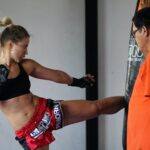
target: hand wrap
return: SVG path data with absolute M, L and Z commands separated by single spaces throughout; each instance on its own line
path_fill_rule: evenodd
M 84 77 L 77 79 L 78 78 L 73 78 L 73 82 L 68 86 L 74 86 L 82 88 L 92 87 L 94 83 L 90 78 L 86 77 Z

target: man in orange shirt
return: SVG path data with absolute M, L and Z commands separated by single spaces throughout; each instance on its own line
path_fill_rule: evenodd
M 142 65 L 139 71 L 134 87 L 130 102 L 129 103 L 128 121 L 127 130 L 127 150 L 150 150 L 150 140 L 149 142 L 150 136 L 150 52 L 150 7 L 146 8 L 144 8 L 137 12 L 134 16 L 132 20 L 133 22 L 132 34 L 136 41 L 139 48 L 143 53 L 145 57 L 145 60 Z

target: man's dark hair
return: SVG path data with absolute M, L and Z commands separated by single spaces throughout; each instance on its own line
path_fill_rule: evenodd
M 136 12 L 132 19 L 133 22 L 135 26 L 139 29 L 143 27 L 144 26 L 149 29 L 150 29 L 150 7 L 145 7 L 147 8 L 144 8 Z

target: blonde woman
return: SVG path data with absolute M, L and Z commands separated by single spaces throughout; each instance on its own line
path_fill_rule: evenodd
M 1 26 L 5 27 L 1 34 L 0 43 L 1 44 L 0 51 L 0 108 L 12 126 L 15 131 L 16 138 L 25 150 L 49 150 L 49 144 L 55 140 L 51 131 L 56 130 L 68 125 L 92 118 L 97 116 L 101 114 L 111 114 L 116 112 L 123 108 L 125 105 L 124 97 L 120 96 L 116 97 L 112 97 L 106 98 L 102 100 L 91 101 L 79 100 L 61 101 L 56 101 L 49 99 L 42 98 L 30 92 L 30 84 L 29 76 L 41 79 L 48 80 L 55 82 L 72 86 L 76 86 L 81 87 L 91 86 L 94 82 L 94 76 L 88 75 L 80 79 L 73 78 L 63 71 L 47 68 L 41 65 L 34 60 L 30 59 L 24 59 L 28 51 L 28 47 L 30 39 L 30 35 L 24 27 L 17 25 L 13 25 L 9 17 L 1 21 Z

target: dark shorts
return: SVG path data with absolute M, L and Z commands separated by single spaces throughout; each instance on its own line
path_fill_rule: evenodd
M 39 98 L 37 106 L 34 114 L 31 120 L 23 127 L 15 132 L 16 134 L 16 141 L 17 139 L 22 146 L 23 146 L 24 150 L 34 150 L 45 145 L 47 145 L 54 141 L 55 139 L 52 133 L 53 130 L 55 130 L 59 129 L 63 127 L 63 115 L 61 107 L 59 102 L 55 101 L 49 99 Z

